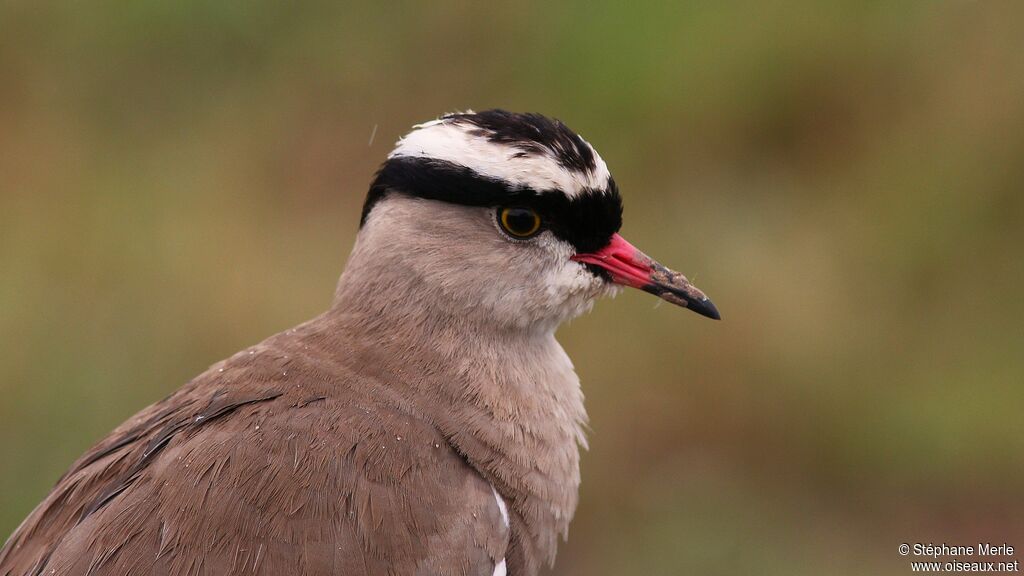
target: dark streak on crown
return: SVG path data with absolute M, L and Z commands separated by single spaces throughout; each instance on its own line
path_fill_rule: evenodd
M 361 226 L 365 223 L 373 207 L 391 191 L 407 194 L 411 196 L 469 206 L 489 207 L 508 206 L 523 206 L 535 209 L 541 217 L 545 227 L 558 237 L 570 242 L 578 252 L 592 252 L 604 247 L 621 226 L 622 218 L 621 198 L 614 180 L 610 176 L 604 189 L 587 189 L 572 197 L 559 190 L 536 190 L 481 175 L 468 167 L 432 158 L 399 156 L 390 159 L 379 170 L 369 190 L 362 213 Z
M 552 119 L 536 113 L 514 113 L 499 109 L 495 109 L 474 113 L 455 113 L 444 116 L 443 120 L 455 124 L 467 124 L 477 127 L 472 133 L 476 136 L 485 137 L 492 143 L 503 144 L 519 149 L 523 155 L 550 155 L 565 169 L 581 173 L 591 171 L 596 168 L 595 154 L 590 146 L 578 135 L 557 119 Z

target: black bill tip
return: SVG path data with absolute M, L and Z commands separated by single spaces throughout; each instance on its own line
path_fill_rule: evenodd
M 658 297 L 703 316 L 716 320 L 720 320 L 721 316 L 717 308 L 709 298 L 686 281 L 677 282 L 672 285 L 658 283 L 645 285 L 641 289 Z
M 718 310 L 711 300 L 705 297 L 703 300 L 689 300 L 686 307 L 696 313 L 715 320 L 722 320 Z

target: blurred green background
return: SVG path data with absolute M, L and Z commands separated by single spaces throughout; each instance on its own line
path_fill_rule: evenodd
M 579 368 L 591 416 L 591 449 L 583 457 L 582 503 L 557 565 L 559 574 L 907 574 L 909 562 L 896 553 L 901 542 L 1008 542 L 1024 550 L 1024 187 L 1024 2 L 663 2 L 634 6 L 617 2 L 482 4 L 442 2 L 416 4 L 165 1 L 36 2 L 0 0 L 0 540 L 5 539 L 76 456 L 127 417 L 223 357 L 324 310 L 354 238 L 361 203 L 374 169 L 409 126 L 455 109 L 497 107 L 542 112 L 562 119 L 596 146 L 612 169 L 627 201 L 623 234 L 651 255 L 685 272 L 711 295 L 726 319 L 713 323 L 638 292 L 625 294 L 562 329 L 559 337 Z

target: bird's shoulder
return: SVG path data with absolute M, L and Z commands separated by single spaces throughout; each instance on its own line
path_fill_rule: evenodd
M 0 575 L 33 573 L 42 568 L 57 574 L 158 573 L 369 574 L 416 571 L 491 574 L 509 546 L 509 528 L 500 497 L 427 420 L 392 401 L 361 375 L 290 347 L 266 346 L 245 351 L 217 365 L 171 395 L 125 422 L 78 459 L 0 551 Z

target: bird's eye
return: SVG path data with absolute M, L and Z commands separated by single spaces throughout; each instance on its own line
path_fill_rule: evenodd
M 524 239 L 529 238 L 535 235 L 540 231 L 541 225 L 541 219 L 537 213 L 532 209 L 519 207 L 504 207 L 498 209 L 498 221 L 502 229 L 507 233 L 517 239 Z

